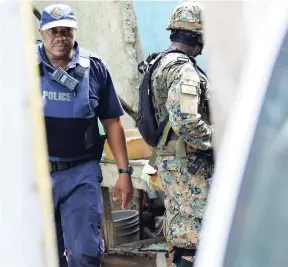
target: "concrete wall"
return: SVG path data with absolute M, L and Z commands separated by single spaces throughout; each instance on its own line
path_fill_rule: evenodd
M 73 9 L 79 22 L 79 29 L 77 33 L 77 40 L 82 46 L 101 57 L 108 65 L 115 86 L 118 93 L 128 104 L 137 109 L 138 79 L 137 63 L 142 59 L 142 51 L 138 35 L 133 1 L 118 1 L 34 1 L 33 4 L 42 13 L 43 8 L 48 5 L 54 3 L 64 3 L 70 5 Z M 134 121 L 126 114 L 122 120 L 125 128 L 135 127 Z M 36 26 L 39 23 L 35 20 Z

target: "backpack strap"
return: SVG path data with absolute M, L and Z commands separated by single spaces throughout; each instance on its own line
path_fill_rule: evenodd
M 186 148 L 186 144 L 183 138 L 179 137 L 176 142 L 175 150 L 176 152 L 176 156 L 179 157 L 186 157 L 187 155 Z
M 165 145 L 167 141 L 168 137 L 169 134 L 171 129 L 172 129 L 171 126 L 169 119 L 169 114 L 162 123 L 161 122 L 162 126 L 161 128 L 165 128 L 161 130 L 163 130 L 162 136 L 159 142 L 160 145 Z M 157 157 L 157 147 L 155 147 L 152 152 L 152 154 L 149 160 L 148 164 L 154 168 L 155 166 L 156 161 Z M 159 127 L 160 129 L 160 126 Z

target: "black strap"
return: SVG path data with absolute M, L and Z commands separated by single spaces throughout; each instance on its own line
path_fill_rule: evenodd
M 183 33 L 180 31 L 173 31 L 170 36 L 170 40 L 173 42 L 178 42 L 183 43 L 189 46 L 194 46 L 198 45 L 201 49 L 201 53 L 202 52 L 204 44 L 202 42 L 198 41 L 198 38 L 197 38 L 199 34 L 196 32 L 190 32 L 190 35 L 187 35 Z
M 156 132 L 156 136 L 157 135 L 161 136 L 160 135 L 163 131 L 166 125 L 169 120 L 169 115 L 167 115 L 164 120 L 160 123 L 158 128 Z
M 204 70 L 202 69 L 197 65 L 197 70 L 199 70 L 208 80 L 208 76 Z

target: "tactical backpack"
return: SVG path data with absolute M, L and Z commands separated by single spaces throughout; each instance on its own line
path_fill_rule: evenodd
M 169 115 L 158 125 L 155 116 L 155 110 L 153 106 L 152 98 L 151 77 L 153 72 L 158 65 L 159 61 L 166 55 L 170 53 L 177 53 L 186 54 L 179 50 L 170 50 L 162 53 L 154 53 L 148 56 L 147 59 L 138 64 L 138 70 L 143 76 L 139 88 L 138 116 L 137 121 L 137 127 L 139 131 L 146 143 L 152 147 L 156 147 L 160 140 L 163 133 L 163 131 L 169 120 Z
M 158 65 L 159 61 L 166 55 L 170 53 L 175 53 L 186 54 L 179 50 L 169 50 L 162 53 L 153 53 L 147 57 L 147 59 L 138 64 L 138 70 L 143 76 L 139 88 L 138 116 L 137 121 L 137 127 L 140 133 L 147 144 L 154 148 L 161 142 L 161 144 L 165 145 L 167 141 L 169 133 L 171 130 L 171 126 L 169 120 L 169 115 L 158 125 L 155 116 L 155 110 L 153 106 L 152 98 L 151 77 L 153 72 Z M 206 90 L 201 89 L 200 103 L 208 114 L 208 118 L 210 115 L 208 100 L 205 98 Z M 186 156 L 186 151 L 184 141 L 182 147 L 176 147 L 176 155 L 184 157 Z M 207 77 L 206 73 L 202 69 L 196 65 L 196 61 L 192 58 L 190 58 L 195 67 L 196 73 L 197 71 L 200 77 L 200 73 Z M 203 151 L 206 157 L 209 157 L 214 166 L 213 153 L 213 149 L 212 149 L 208 151 Z M 152 166 L 154 166 L 157 155 L 155 149 L 154 149 L 151 157 L 149 163 Z

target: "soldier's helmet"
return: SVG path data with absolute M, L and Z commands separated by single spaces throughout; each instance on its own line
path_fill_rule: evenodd
M 166 29 L 171 31 L 176 30 L 186 30 L 196 32 L 201 34 L 203 33 L 202 24 L 203 8 L 200 4 L 194 1 L 189 1 L 186 0 L 177 6 L 174 10 L 168 22 Z

